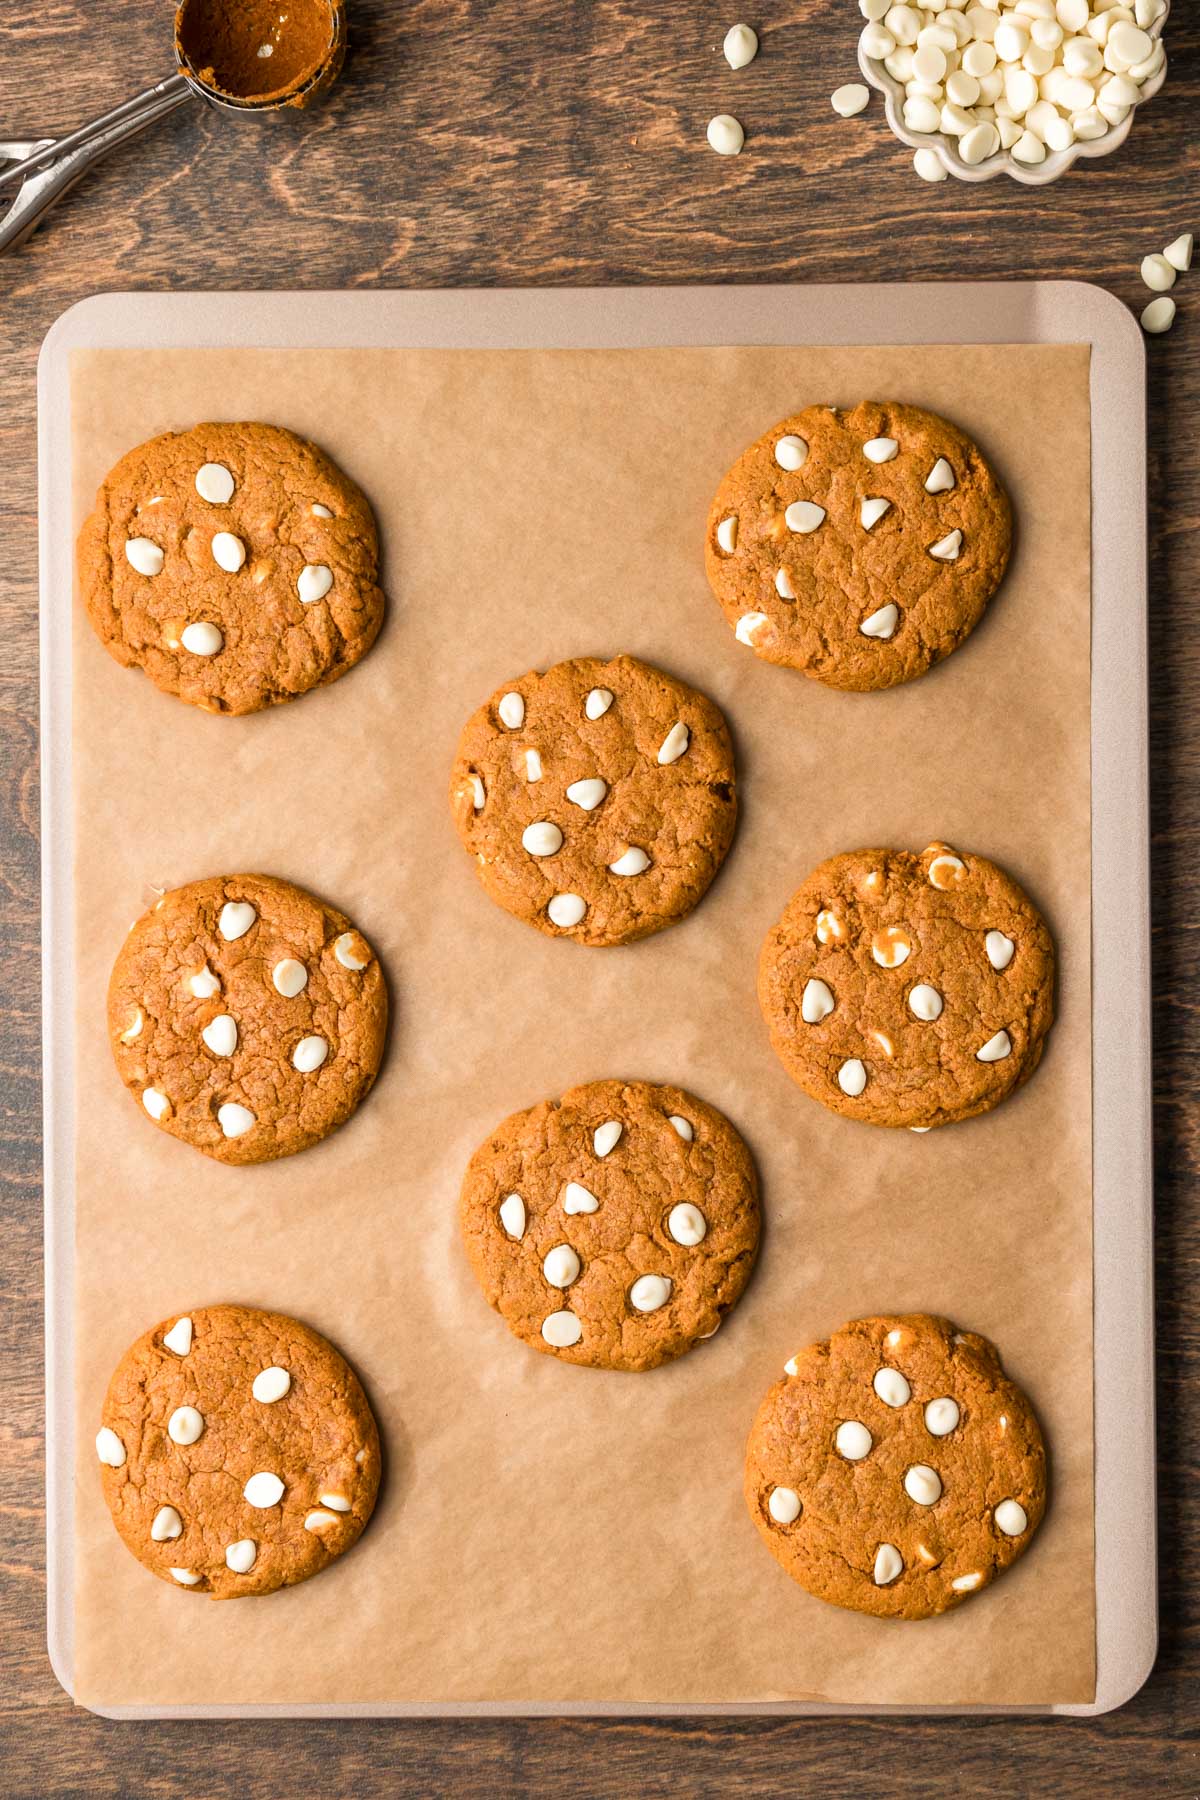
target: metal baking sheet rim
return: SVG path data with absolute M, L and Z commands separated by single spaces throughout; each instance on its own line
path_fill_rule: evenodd
M 1125 1704 L 1147 1680 L 1157 1654 L 1146 553 L 1145 351 L 1141 332 L 1128 310 L 1104 290 L 1078 282 L 327 293 L 104 294 L 85 300 L 57 319 L 43 345 L 38 365 L 48 1636 L 50 1664 L 73 1699 L 74 1194 L 73 1189 L 71 656 L 72 572 L 69 358 L 75 348 L 156 346 L 571 348 L 801 344 L 1087 342 L 1092 347 L 1092 650 L 1094 1380 L 1097 1690 L 1091 1703 L 1009 1708 L 861 1707 L 806 1700 L 712 1705 L 517 1702 L 95 1708 L 103 1717 L 806 1716 L 863 1713 L 1003 1713 L 1096 1716 Z

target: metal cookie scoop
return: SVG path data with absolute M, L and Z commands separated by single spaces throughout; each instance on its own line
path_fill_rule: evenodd
M 0 206 L 14 187 L 16 196 L 0 220 L 0 255 L 24 241 L 44 215 L 102 157 L 194 96 L 226 112 L 254 114 L 307 105 L 328 90 L 341 70 L 346 48 L 345 0 L 181 0 L 175 19 L 176 73 L 62 138 L 0 139 Z

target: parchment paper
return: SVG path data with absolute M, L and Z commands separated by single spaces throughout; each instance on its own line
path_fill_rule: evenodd
M 367 662 L 334 687 L 263 715 L 232 721 L 183 707 L 106 658 L 77 605 L 75 755 L 78 814 L 78 1290 L 77 1695 L 85 1703 L 831 1700 L 939 1704 L 1083 1702 L 1094 1696 L 1089 1027 L 1089 411 L 1085 347 L 632 352 L 87 352 L 73 366 L 78 516 L 112 461 L 141 438 L 207 418 L 263 418 L 314 436 L 360 481 L 375 505 L 385 543 L 390 622 Z M 1014 1571 L 952 1616 L 919 1624 L 878 1621 L 826 1606 L 794 1586 L 761 1546 L 740 1499 L 743 1444 L 757 1401 L 791 1352 L 859 1314 L 928 1308 L 991 1337 L 1038 1407 L 1050 1446 L 1054 1498 L 1038 1540 Z M 972 641 L 928 678 L 878 697 L 837 693 L 762 663 L 735 643 L 706 587 L 700 550 L 709 496 L 728 462 L 775 417 L 815 401 L 850 405 L 870 395 L 941 409 L 981 441 L 1011 487 L 1020 528 L 1013 570 Z M 762 1177 L 767 1232 L 757 1275 L 720 1335 L 675 1365 L 641 1376 L 586 1372 L 528 1352 L 484 1304 L 458 1245 L 455 1203 L 464 1162 L 495 1121 L 574 1082 L 611 1075 L 677 1081 L 721 1107 L 749 1139 Z M 833 851 L 876 844 L 920 847 L 935 837 L 995 857 L 1046 910 L 1062 956 L 1059 1018 L 1037 1078 L 990 1116 L 923 1136 L 856 1125 L 827 1112 L 793 1087 L 770 1052 L 753 993 L 759 942 L 800 879 Z M 159 1317 L 217 1300 L 293 1312 L 332 1337 L 361 1372 L 385 1436 L 388 1476 L 376 1517 L 357 1550 L 317 1580 L 258 1602 L 219 1604 L 171 1590 L 141 1570 L 112 1530 L 95 1476 L 93 1438 L 109 1372 L 129 1342 Z M 603 952 L 545 940 L 488 902 L 453 831 L 445 786 L 460 724 L 501 680 L 572 655 L 626 649 L 702 687 L 726 709 L 736 740 L 744 813 L 727 867 L 693 917 L 643 944 Z M 396 1015 L 387 1063 L 360 1115 L 318 1149 L 261 1169 L 224 1169 L 149 1127 L 119 1084 L 105 1037 L 104 994 L 113 958 L 150 885 L 258 869 L 306 884 L 351 914 L 385 960 Z

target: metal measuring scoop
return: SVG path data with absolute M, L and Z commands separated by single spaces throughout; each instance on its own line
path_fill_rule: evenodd
M 0 219 L 0 255 L 24 241 L 44 215 L 102 157 L 194 97 L 232 114 L 254 114 L 307 105 L 330 87 L 340 71 L 346 48 L 346 0 L 261 0 L 257 8 L 245 0 L 181 0 L 175 18 L 176 73 L 62 138 L 0 139 L 0 205 L 15 186 L 15 198 Z

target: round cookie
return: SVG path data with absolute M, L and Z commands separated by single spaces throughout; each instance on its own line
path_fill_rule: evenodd
M 1005 572 L 1011 545 L 1011 509 L 1007 494 L 976 445 L 955 426 L 931 412 L 898 403 L 864 402 L 848 412 L 816 405 L 781 421 L 741 455 L 720 484 L 710 512 L 706 544 L 707 577 L 737 637 L 765 660 L 796 669 L 835 688 L 872 692 L 915 678 L 958 648 L 978 622 Z
M 224 1163 L 245 1164 L 271 1160 L 313 1146 L 349 1117 L 372 1086 L 382 1058 L 389 1009 L 383 972 L 370 947 L 345 916 L 291 883 L 251 874 L 208 878 L 168 892 L 133 925 L 115 963 L 108 994 L 108 1030 L 118 1071 L 145 1114 L 165 1131 Z
M 748 1150 L 724 1115 L 680 1088 L 606 1079 L 581 1086 L 506 1119 L 476 1151 L 466 1173 L 459 1207 L 468 1258 L 489 1303 L 525 1344 L 566 1361 L 595 1368 L 642 1371 L 673 1359 L 714 1334 L 745 1288 L 755 1258 L 760 1227 L 757 1181 Z
M 499 905 L 543 932 L 597 946 L 625 943 L 650 935 L 688 914 L 709 887 L 731 844 L 736 816 L 734 759 L 728 729 L 717 706 L 686 684 L 627 655 L 611 661 L 577 658 L 508 683 L 471 717 L 460 738 L 451 781 L 451 802 L 460 838 L 474 857 L 483 888 Z
M 206 424 L 155 438 L 126 454 L 103 482 L 77 544 L 80 585 L 89 616 L 101 641 L 118 663 L 142 668 L 158 688 L 211 712 L 243 714 L 288 700 L 341 676 L 367 653 L 381 628 L 385 602 L 378 584 L 378 540 L 372 511 L 358 487 L 315 445 L 281 428 L 254 423 Z
M 285 1315 L 234 1305 L 219 1305 L 168 1318 L 136 1341 L 119 1362 L 108 1388 L 96 1443 L 104 1493 L 117 1530 L 138 1561 L 167 1582 L 221 1599 L 266 1594 L 316 1574 L 355 1543 L 374 1510 L 382 1459 L 376 1424 L 358 1379 L 336 1349 L 314 1330 Z
M 1032 902 L 1004 872 L 987 860 L 934 843 L 919 854 L 877 848 L 838 855 L 819 866 L 798 890 L 763 943 L 757 989 L 773 1047 L 789 1074 L 809 1095 L 846 1116 L 877 1125 L 923 1130 L 988 1111 L 1027 1079 L 1038 1065 L 1053 1018 L 1054 950 L 1048 929 Z
M 1046 1496 L 1046 1462 L 1041 1431 L 1028 1399 L 1004 1374 L 996 1349 L 984 1337 L 959 1332 L 945 1319 L 920 1314 L 858 1320 L 793 1357 L 758 1409 L 747 1446 L 744 1492 L 750 1515 L 772 1554 L 798 1583 L 823 1601 L 879 1616 L 918 1620 L 942 1613 L 980 1591 L 1025 1551 L 1043 1515 Z

